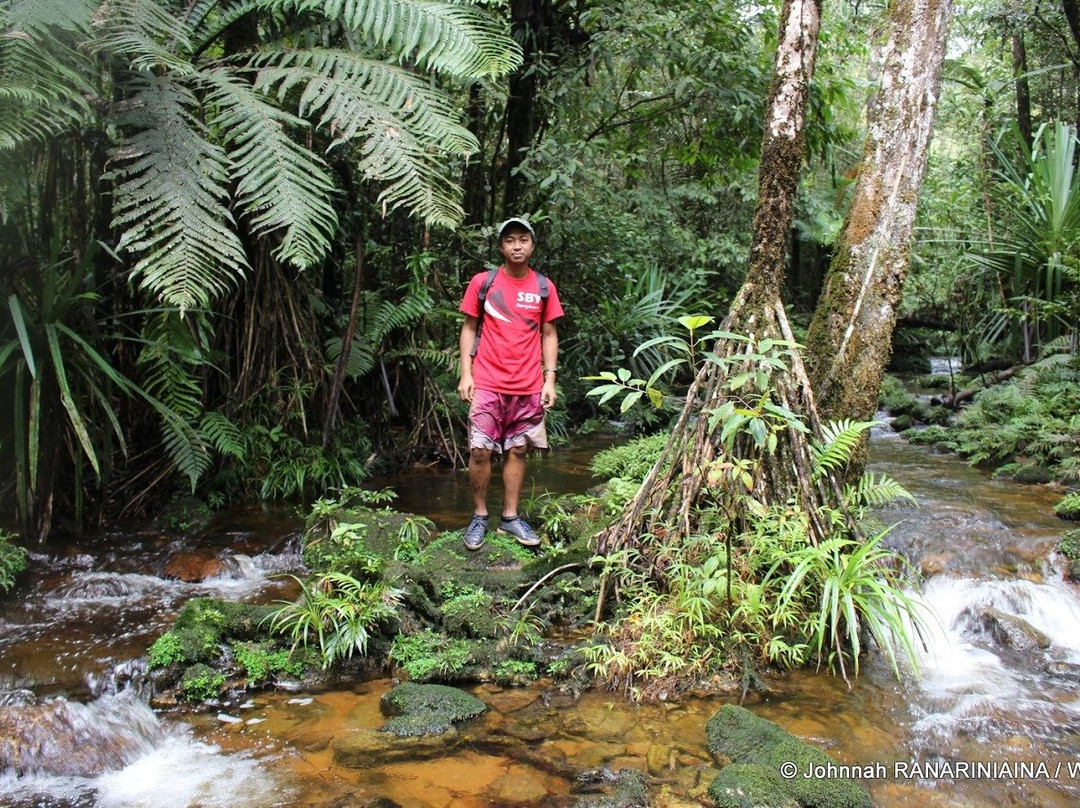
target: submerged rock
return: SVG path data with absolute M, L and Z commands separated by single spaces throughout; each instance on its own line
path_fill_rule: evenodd
M 993 640 L 999 646 L 1023 657 L 1037 656 L 1052 644 L 1049 636 L 1020 618 L 989 606 L 979 612 L 981 627 Z
M 83 704 L 57 699 L 35 704 L 0 707 L 0 771 L 12 771 L 20 775 L 42 773 L 64 776 L 95 776 L 107 771 L 119 770 L 150 750 L 162 739 L 163 733 L 155 716 L 144 704 L 126 697 L 108 697 L 88 704 Z
M 708 795 L 721 807 L 761 806 L 765 808 L 789 808 L 796 805 L 811 808 L 871 808 L 868 792 L 855 780 L 831 776 L 806 778 L 807 773 L 839 766 L 825 752 L 803 741 L 776 724 L 758 716 L 744 708 L 729 704 L 717 711 L 706 724 L 706 747 L 722 770 L 709 787 Z M 781 776 L 782 764 L 784 775 L 790 767 L 791 777 Z

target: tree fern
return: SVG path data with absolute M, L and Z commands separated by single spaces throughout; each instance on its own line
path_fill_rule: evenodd
M 817 477 L 840 468 L 849 462 L 864 433 L 874 426 L 876 422 L 856 422 L 848 419 L 823 424 L 821 440 L 811 444 L 814 455 L 814 475 Z
M 28 141 L 48 138 L 85 119 L 91 111 L 85 98 L 91 93 L 86 79 L 90 64 L 85 55 L 75 47 L 76 37 L 88 30 L 93 6 L 88 0 L 50 0 L 38 2 L 23 1 L 3 4 L 0 11 L 0 149 L 12 149 Z
M 431 307 L 431 299 L 426 287 L 415 286 L 400 302 L 387 301 L 376 293 L 367 293 L 365 307 L 361 319 L 363 332 L 357 334 L 351 345 L 346 371 L 351 378 L 359 378 L 374 369 L 379 347 L 387 335 L 394 330 L 414 325 L 421 321 Z M 335 363 L 341 355 L 342 341 L 339 336 L 326 341 L 327 358 Z
M 194 112 L 198 102 L 190 89 L 168 78 L 150 74 L 137 78 L 138 93 L 117 115 L 116 122 L 134 132 L 110 153 L 115 166 L 108 176 L 116 182 L 113 225 L 124 232 L 119 247 L 139 256 L 132 273 L 145 289 L 182 309 L 207 306 L 212 298 L 228 291 L 247 268 L 247 261 L 226 202 L 226 158 L 222 149 L 209 141 L 207 131 Z
M 324 256 L 338 220 L 330 201 L 335 187 L 324 162 L 290 136 L 287 126 L 301 132 L 308 127 L 306 122 L 272 105 L 249 85 L 223 69 L 204 72 L 202 78 L 210 91 L 206 99 L 214 125 L 222 134 L 229 152 L 230 172 L 235 181 L 238 200 L 255 232 L 262 235 L 273 234 L 281 239 L 274 255 L 302 268 L 311 266 Z
M 464 77 L 474 77 L 503 75 L 521 64 L 521 49 L 505 37 L 505 25 L 472 6 L 430 0 L 266 0 L 264 6 L 299 11 L 317 11 L 362 34 L 366 40 L 418 65 L 422 69 Z
M 165 71 L 178 75 L 191 75 L 197 70 L 188 57 L 192 51 L 186 15 L 176 13 L 172 5 L 154 0 L 106 0 L 99 12 L 100 21 L 98 36 L 93 46 L 95 50 L 126 58 L 130 69 L 138 71 Z

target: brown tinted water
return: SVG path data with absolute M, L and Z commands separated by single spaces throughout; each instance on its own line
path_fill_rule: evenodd
M 567 806 L 588 787 L 573 779 L 580 768 L 633 768 L 649 774 L 656 806 L 697 805 L 715 772 L 704 749 L 704 724 L 725 699 L 688 699 L 675 704 L 630 705 L 618 693 L 599 691 L 573 698 L 545 682 L 523 689 L 474 688 L 490 711 L 443 745 L 404 759 L 388 759 L 389 749 L 365 756 L 346 755 L 349 744 L 382 724 L 378 700 L 393 683 L 381 680 L 321 693 L 266 693 L 193 716 L 150 717 L 138 699 L 108 696 L 141 674 L 136 659 L 190 597 L 201 594 L 268 601 L 283 594 L 272 573 L 294 566 L 298 520 L 290 514 L 248 510 L 224 517 L 198 538 L 200 545 L 244 550 L 228 573 L 199 585 L 161 579 L 166 556 L 186 548 L 152 531 L 107 537 L 74 553 L 50 547 L 0 614 L 0 680 L 6 686 L 98 704 L 136 727 L 158 720 L 161 732 L 142 732 L 136 758 L 101 776 L 76 778 L 0 776 L 0 804 L 129 806 L 250 805 Z M 1051 514 L 1060 491 L 994 481 L 952 457 L 934 454 L 884 433 L 875 436 L 873 470 L 897 477 L 921 503 L 884 512 L 885 522 L 899 521 L 888 538 L 929 575 L 920 595 L 939 616 L 918 672 L 903 670 L 899 681 L 880 659 L 870 658 L 850 689 L 841 678 L 806 670 L 782 678 L 767 696 L 751 695 L 746 705 L 871 776 L 864 780 L 877 806 L 1073 805 L 1080 791 L 1066 764 L 1080 760 L 1080 606 L 1074 590 L 1044 562 L 1066 527 Z M 399 507 L 427 515 L 443 528 L 458 527 L 472 509 L 467 480 L 462 472 L 428 470 L 394 481 Z M 593 445 L 530 463 L 528 490 L 583 491 L 594 483 L 587 471 Z M 1049 648 L 1024 655 L 995 641 L 979 616 L 991 608 L 1023 620 L 1049 638 Z M 72 735 L 92 739 L 101 715 L 67 716 Z M 967 777 L 957 764 L 995 764 Z

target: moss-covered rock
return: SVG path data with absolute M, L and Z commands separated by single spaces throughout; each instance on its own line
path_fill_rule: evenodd
M 274 607 L 225 601 L 211 598 L 194 598 L 187 603 L 170 632 L 182 660 L 191 663 L 209 661 L 219 654 L 221 645 L 226 639 L 247 640 L 257 639 L 267 632 L 263 623 Z
M 725 705 L 711 717 L 706 726 L 706 747 L 720 765 L 753 764 L 779 774 L 781 764 L 795 765 L 792 779 L 776 777 L 797 804 L 806 808 L 868 808 L 871 804 L 866 790 L 854 780 L 838 778 L 808 778 L 803 775 L 820 767 L 835 766 L 835 762 L 821 750 L 801 740 L 778 725 L 736 705 Z M 749 771 L 745 788 L 763 788 L 770 782 L 761 771 Z M 721 778 L 719 788 L 724 794 L 732 786 L 738 770 Z M 779 802 L 761 803 L 751 802 L 745 804 L 777 806 L 788 804 Z
M 774 770 L 765 765 L 746 763 L 748 764 L 732 764 L 723 768 L 708 788 L 708 795 L 716 804 L 717 808 L 744 808 L 749 805 L 758 808 L 799 808 L 800 804 L 791 793 L 787 782 Z
M 188 667 L 184 672 L 180 680 L 180 689 L 187 701 L 201 701 L 217 697 L 220 693 L 225 680 L 225 676 L 202 662 Z
M 382 731 L 404 737 L 440 734 L 451 728 L 453 724 L 463 722 L 482 714 L 486 709 L 486 705 L 475 697 L 459 689 L 443 685 L 407 682 L 399 685 L 384 695 L 381 701 L 382 712 L 393 717 L 381 727 Z
M 1059 518 L 1072 521 L 1080 521 L 1080 492 L 1073 492 L 1068 494 L 1055 506 L 1054 511 Z
M 896 432 L 903 432 L 912 428 L 916 423 L 910 415 L 899 415 L 894 417 L 890 424 L 891 428 Z
M 1073 583 L 1080 583 L 1080 529 L 1067 532 L 1058 546 L 1057 551 L 1065 560 L 1063 575 L 1065 579 Z

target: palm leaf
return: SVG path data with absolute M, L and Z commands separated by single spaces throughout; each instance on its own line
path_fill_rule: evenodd
M 338 219 L 330 201 L 335 187 L 324 162 L 290 137 L 285 127 L 307 128 L 306 122 L 272 105 L 249 85 L 223 68 L 204 72 L 202 78 L 209 90 L 206 102 L 211 109 L 212 123 L 224 136 L 230 163 L 230 174 L 236 182 L 236 194 L 256 233 L 261 235 L 276 234 L 281 238 L 275 256 L 303 268 L 316 264 L 325 254 Z
M 507 35 L 505 24 L 475 7 L 433 0 L 266 0 L 265 7 L 299 11 L 316 11 L 358 32 L 370 42 L 416 64 L 422 69 L 464 77 L 500 76 L 510 72 L 521 64 L 521 49 Z
M 131 275 L 141 279 L 141 286 L 181 309 L 207 306 L 212 298 L 226 293 L 249 266 L 227 206 L 225 153 L 208 140 L 208 133 L 194 113 L 198 100 L 188 88 L 172 80 L 150 74 L 136 80 L 138 93 L 117 115 L 117 124 L 134 132 L 110 153 L 115 166 L 107 176 L 116 182 L 113 225 L 124 231 L 119 246 L 139 256 Z

